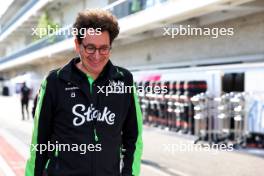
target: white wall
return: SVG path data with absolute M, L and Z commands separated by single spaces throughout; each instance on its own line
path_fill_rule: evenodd
M 69 5 L 64 7 L 63 12 L 63 20 L 66 26 L 67 25 L 72 25 L 74 22 L 78 12 L 83 9 L 84 9 L 83 3 L 80 1 L 74 1 L 74 5 L 70 4 Z
M 120 46 L 114 47 L 113 50 L 112 60 L 116 63 L 123 66 L 131 66 L 146 65 L 177 62 L 189 62 L 202 60 L 206 59 L 223 58 L 235 56 L 240 56 L 258 54 L 264 54 L 264 12 L 257 14 L 219 23 L 220 24 L 211 25 L 211 27 L 223 27 L 227 28 L 232 27 L 234 28 L 234 36 L 224 36 L 214 39 L 207 36 L 183 36 L 175 37 L 174 39 L 169 36 L 162 36 L 148 39 Z M 160 32 L 162 35 L 164 31 L 161 27 Z M 146 60 L 150 55 L 151 60 Z
M 20 36 L 22 37 L 18 37 L 14 40 L 10 41 L 10 44 L 6 46 L 5 50 L 6 49 L 5 55 L 7 55 L 12 54 L 21 49 L 24 48 L 26 40 L 25 36 Z
M 63 8 L 63 16 L 64 26 L 68 25 L 72 25 L 73 24 L 78 13 L 78 12 L 87 8 L 92 8 L 105 7 L 107 5 L 107 1 L 105 0 L 100 1 L 96 0 L 84 0 L 80 1 L 73 1 L 73 3 L 68 5 Z
M 264 95 L 264 70 L 262 69 L 257 70 L 247 71 L 245 74 L 245 91 L 248 92 L 260 92 L 260 90 L 263 95 Z
M 99 0 L 101 1 L 95 0 L 85 0 L 86 6 L 84 7 L 89 8 L 101 8 L 107 6 L 108 2 L 108 0 Z

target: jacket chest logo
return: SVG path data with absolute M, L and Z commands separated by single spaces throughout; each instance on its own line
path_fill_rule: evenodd
M 89 107 L 87 107 L 82 104 L 77 104 L 73 106 L 72 111 L 73 115 L 75 116 L 73 120 L 73 125 L 76 126 L 80 126 L 84 124 L 86 122 L 90 122 L 94 120 L 101 122 L 104 122 L 109 125 L 113 125 L 115 120 L 115 113 L 113 113 L 107 108 L 109 107 L 104 107 L 103 112 L 102 112 L 94 108 L 92 103 Z
M 71 98 L 75 98 L 76 96 L 75 90 L 81 89 L 80 88 L 76 86 L 72 86 L 70 87 L 65 87 L 65 91 L 67 92 L 70 91 L 70 96 Z M 72 85 L 70 84 L 72 83 L 68 83 L 68 86 Z
M 79 87 L 74 86 L 72 87 L 67 87 L 66 86 L 65 91 L 71 91 L 79 89 Z

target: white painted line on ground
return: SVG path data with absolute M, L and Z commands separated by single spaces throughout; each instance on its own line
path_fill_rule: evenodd
M 14 172 L 12 170 L 5 161 L 3 157 L 0 155 L 0 169 L 4 174 L 4 176 L 15 176 Z
M 169 171 L 177 175 L 184 176 L 189 176 L 189 175 L 180 171 L 174 170 L 176 169 L 168 168 Z
M 150 170 L 156 173 L 157 175 L 162 176 L 172 176 L 162 171 L 151 166 L 150 166 L 143 164 L 142 163 L 142 167 L 148 169 L 146 170 Z
M 27 159 L 29 156 L 29 146 L 26 145 L 20 140 L 16 137 L 6 130 L 4 129 L 0 129 L 0 135 L 3 136 L 6 141 L 12 146 L 16 149 L 16 150 L 23 158 Z

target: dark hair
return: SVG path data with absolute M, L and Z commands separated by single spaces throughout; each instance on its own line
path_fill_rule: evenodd
M 114 16 L 108 11 L 101 9 L 88 9 L 90 10 L 86 10 L 79 12 L 73 27 L 74 28 L 78 30 L 78 34 L 76 36 L 77 39 L 79 44 L 81 44 L 84 37 L 84 33 L 83 35 L 80 31 L 80 29 L 84 28 L 87 29 L 91 28 L 96 29 L 100 29 L 101 31 L 102 32 L 107 31 L 109 32 L 110 40 L 110 44 L 112 44 L 113 40 L 118 36 L 119 32 L 119 28 L 117 18 Z

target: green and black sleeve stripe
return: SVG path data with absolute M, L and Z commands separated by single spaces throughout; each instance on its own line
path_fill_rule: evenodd
M 25 176 L 42 176 L 45 166 L 48 161 L 48 158 L 47 151 L 43 151 L 41 155 L 39 149 L 39 145 L 42 144 L 47 144 L 50 139 L 52 128 L 52 103 L 53 105 L 51 89 L 49 87 L 49 83 L 48 78 L 47 78 L 43 80 L 43 81 L 39 92 L 37 104 L 35 112 L 34 121 L 34 126 L 31 144 L 30 149 L 30 157 L 27 162 L 25 172 Z M 32 146 L 37 146 L 38 145 L 37 150 Z
M 131 98 L 130 106 L 128 112 L 123 128 L 123 136 L 122 134 L 123 147 L 125 151 L 123 154 L 124 155 L 124 159 L 123 160 L 124 166 L 122 169 L 122 176 L 138 176 L 140 175 L 140 171 L 141 159 L 143 149 L 142 132 L 142 115 L 136 90 L 135 86 L 133 84 L 133 92 Z

